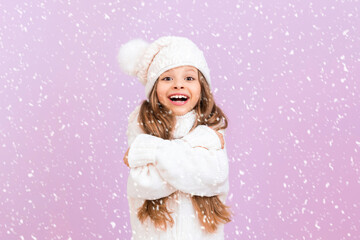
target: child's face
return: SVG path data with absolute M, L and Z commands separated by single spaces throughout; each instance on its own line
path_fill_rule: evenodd
M 169 70 L 160 75 L 157 85 L 156 92 L 160 103 L 172 111 L 176 115 L 183 115 L 187 113 L 193 109 L 197 103 L 200 97 L 201 91 L 200 81 L 199 81 L 197 68 L 190 66 L 181 66 Z

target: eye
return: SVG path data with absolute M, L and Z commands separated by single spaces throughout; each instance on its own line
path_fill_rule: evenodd
M 187 82 L 188 81 L 192 81 L 196 79 L 192 77 L 191 77 L 186 77 Z
M 161 79 L 165 81 L 170 81 L 171 79 L 171 77 L 165 77 Z

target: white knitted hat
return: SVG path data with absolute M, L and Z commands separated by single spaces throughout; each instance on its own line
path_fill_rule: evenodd
M 135 39 L 128 42 L 121 46 L 118 56 L 118 61 L 122 70 L 129 75 L 137 76 L 142 84 L 145 85 L 145 94 L 148 99 L 149 95 L 157 79 L 163 72 L 176 67 L 188 65 L 195 67 L 204 75 L 210 87 L 211 84 L 210 77 L 210 71 L 202 51 L 190 40 L 184 37 L 166 36 L 162 37 L 150 44 L 140 39 Z

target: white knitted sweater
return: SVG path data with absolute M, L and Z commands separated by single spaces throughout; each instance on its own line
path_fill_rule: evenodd
M 221 150 L 221 142 L 215 131 L 209 127 L 202 125 L 198 126 L 189 133 L 196 119 L 194 110 L 182 116 L 177 116 L 174 134 L 174 140 L 166 140 L 143 133 L 137 121 L 139 109 L 139 105 L 130 115 L 127 133 L 130 150 L 128 156 L 130 171 L 127 186 L 127 192 L 129 204 L 132 233 L 132 240 L 156 240 L 160 239 L 173 240 L 185 240 L 189 239 L 199 240 L 224 239 L 224 224 L 220 225 L 215 233 L 210 234 L 205 232 L 198 219 L 192 205 L 191 195 L 208 196 L 218 195 L 221 201 L 225 202 L 229 190 L 228 173 L 228 160 L 225 147 Z M 138 208 L 142 206 L 145 200 L 155 200 L 169 195 L 176 192 L 173 198 L 169 198 L 166 204 L 175 222 L 172 228 L 168 225 L 166 232 L 156 228 L 148 217 L 143 225 L 137 217 Z

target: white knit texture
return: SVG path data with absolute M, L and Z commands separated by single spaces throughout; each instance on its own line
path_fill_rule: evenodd
M 213 149 L 217 150 L 221 149 L 221 143 L 220 139 L 213 129 L 209 127 L 204 125 L 199 125 L 201 126 L 198 126 L 192 131 L 182 138 L 184 140 L 189 143 L 191 147 L 204 147 L 208 149 Z M 205 136 L 209 136 L 207 138 L 203 137 Z

